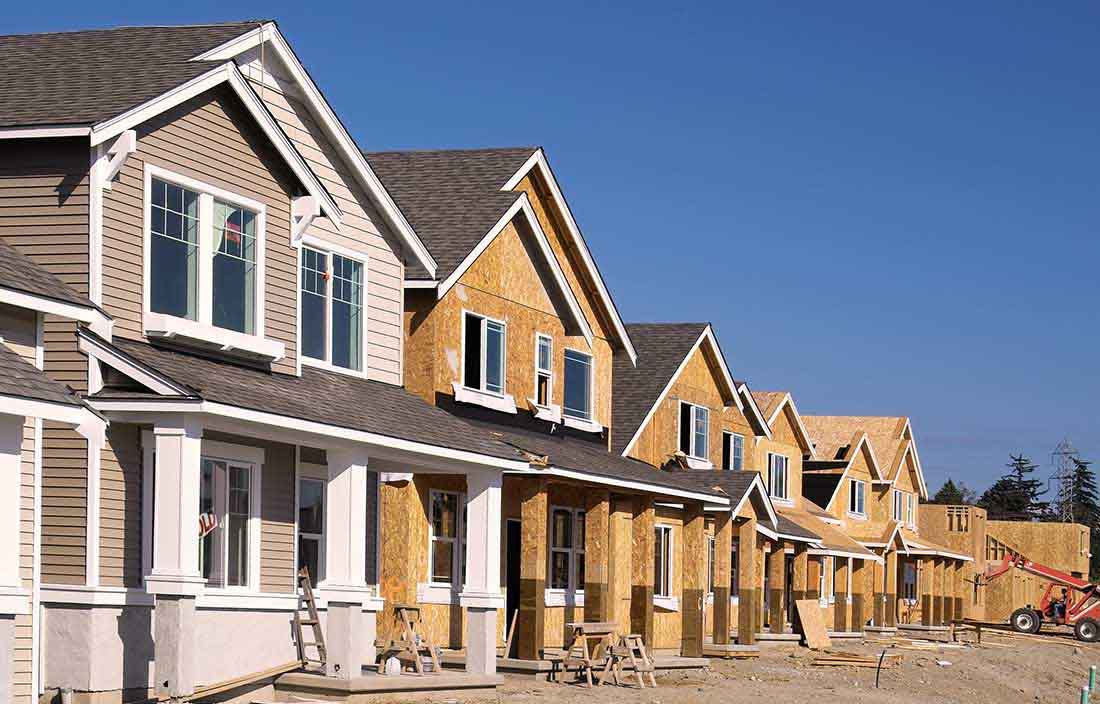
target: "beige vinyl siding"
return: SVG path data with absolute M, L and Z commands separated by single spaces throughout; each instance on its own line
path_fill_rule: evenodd
M 307 233 L 324 240 L 368 255 L 367 272 L 367 346 L 365 364 L 368 377 L 392 384 L 402 384 L 402 288 L 404 273 L 401 257 L 402 245 L 389 229 L 370 196 L 362 188 L 337 150 L 328 140 L 282 67 L 277 67 L 273 52 L 267 50 L 263 67 L 255 50 L 239 58 L 243 72 L 254 84 L 257 91 L 292 142 L 343 212 L 342 232 L 338 232 L 330 220 L 322 218 L 315 219 Z
M 81 293 L 88 292 L 88 170 L 90 154 L 86 139 L 54 139 L 50 140 L 5 140 L 0 143 L 0 237 Z M 85 580 L 86 466 L 86 443 L 74 430 L 46 423 L 44 428 L 42 467 L 42 582 L 49 583 L 83 584 Z M 87 361 L 78 351 L 74 335 L 76 324 L 47 315 L 43 323 L 44 369 L 52 377 L 80 391 L 86 390 Z
M 296 250 L 290 246 L 290 198 L 299 188 L 284 163 L 230 89 L 219 86 L 139 126 L 137 151 L 128 158 L 111 190 L 104 192 L 103 249 L 103 305 L 115 319 L 114 334 L 139 339 L 143 336 L 141 319 L 143 306 L 142 265 L 144 246 L 144 165 L 148 163 L 264 203 L 267 208 L 265 251 L 264 325 L 266 337 L 284 343 L 287 356 L 272 366 L 277 372 L 296 373 L 297 336 L 296 325 Z
M 142 553 L 142 456 L 139 426 L 114 423 L 108 429 L 107 443 L 101 454 L 100 509 L 100 584 L 111 587 L 140 587 L 142 583 L 141 563 Z

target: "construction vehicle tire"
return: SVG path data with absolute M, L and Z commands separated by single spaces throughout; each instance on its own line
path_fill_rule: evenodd
M 1083 618 L 1074 625 L 1074 635 L 1078 640 L 1091 643 L 1100 640 L 1100 624 L 1095 619 L 1089 618 Z
M 1021 633 L 1032 634 L 1038 633 L 1041 626 L 1041 619 L 1037 611 L 1027 607 L 1015 609 L 1010 618 L 1010 624 L 1014 630 Z

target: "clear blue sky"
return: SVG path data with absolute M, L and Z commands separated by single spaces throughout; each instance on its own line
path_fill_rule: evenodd
M 1064 435 L 1100 463 L 1097 360 L 1100 245 L 1100 174 L 1100 5 L 1093 3 L 863 3 L 701 3 L 684 10 L 662 3 L 193 2 L 185 3 L 18 3 L 7 8 L 0 31 L 7 33 L 151 23 L 174 24 L 273 16 L 362 146 L 371 149 L 543 144 L 624 316 L 630 321 L 710 319 L 735 372 L 760 389 L 791 389 L 804 413 L 911 415 L 932 490 L 950 475 L 982 490 L 1001 472 L 1010 452 L 1025 452 L 1045 466 L 1052 448 Z

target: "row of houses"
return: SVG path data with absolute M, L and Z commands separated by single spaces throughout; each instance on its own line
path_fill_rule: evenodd
M 906 417 L 804 416 L 790 392 L 756 390 L 729 363 L 707 323 L 624 322 L 542 148 L 362 152 L 273 21 L 198 26 L 148 27 L 0 37 L 0 412 L 0 517 L 0 700 L 25 703 L 70 688 L 76 701 L 115 702 L 138 696 L 186 697 L 206 685 L 265 670 L 297 657 L 289 623 L 297 606 L 297 572 L 305 566 L 316 583 L 328 647 L 327 680 L 356 680 L 398 630 L 396 606 L 419 606 L 426 637 L 456 653 L 472 681 L 492 683 L 505 634 L 514 633 L 508 659 L 535 661 L 564 644 L 571 621 L 611 621 L 660 651 L 694 658 L 798 631 L 794 600 L 817 600 L 828 628 L 839 636 L 910 623 L 933 627 L 964 613 L 973 599 L 964 570 L 972 555 L 922 535 L 917 504 L 927 493 L 912 426 Z

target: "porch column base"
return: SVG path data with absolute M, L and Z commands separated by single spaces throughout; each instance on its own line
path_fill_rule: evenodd
M 468 674 L 485 675 L 496 675 L 497 612 L 496 608 L 485 608 L 467 607 L 467 643 L 466 670 Z
M 347 680 L 361 676 L 363 665 L 368 655 L 367 650 L 368 641 L 373 649 L 374 633 L 368 635 L 361 603 L 337 602 L 329 601 L 327 614 L 326 635 L 327 656 L 325 666 L 325 676 Z
M 158 594 L 155 598 L 155 626 L 154 655 L 155 688 L 158 696 L 172 701 L 180 700 L 193 694 L 195 683 L 195 596 L 179 595 Z

